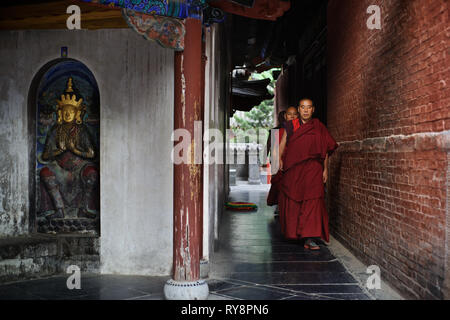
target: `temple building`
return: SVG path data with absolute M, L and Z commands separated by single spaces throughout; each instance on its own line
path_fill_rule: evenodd
M 383 280 L 407 299 L 450 299 L 450 229 L 449 196 L 450 172 L 449 41 L 448 0 L 169 0 L 147 1 L 88 0 L 78 1 L 58 0 L 2 1 L 0 12 L 0 284 L 65 274 L 68 267 L 76 264 L 82 272 L 104 275 L 171 276 L 162 289 L 166 299 L 206 299 L 208 295 L 208 266 L 217 252 L 232 184 L 228 159 L 230 119 L 236 111 L 248 111 L 267 99 L 275 99 L 274 116 L 308 96 L 315 102 L 315 116 L 323 123 L 340 146 L 330 159 L 326 196 L 331 236 L 364 264 L 379 266 Z M 269 79 L 257 80 L 249 78 L 250 73 L 272 70 L 276 85 L 274 95 L 267 90 Z M 223 139 L 215 138 L 214 162 L 204 162 L 211 138 L 208 132 L 221 132 Z

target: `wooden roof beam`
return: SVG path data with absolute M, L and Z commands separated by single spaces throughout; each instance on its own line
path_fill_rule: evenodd
M 2 7 L 0 13 L 0 30 L 18 30 L 41 29 L 67 29 L 66 22 L 70 15 L 65 12 L 69 6 L 74 4 L 79 6 L 81 11 L 81 29 L 88 29 L 129 28 L 125 20 L 124 20 L 120 9 L 111 9 L 88 4 L 83 2 L 75 1 L 57 1 L 53 2 L 48 2 L 25 5 Z

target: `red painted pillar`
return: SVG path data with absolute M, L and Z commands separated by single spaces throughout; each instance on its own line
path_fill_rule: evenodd
M 200 276 L 200 253 L 202 235 L 200 224 L 203 212 L 202 203 L 202 165 L 194 163 L 194 151 L 196 147 L 194 143 L 194 122 L 202 120 L 203 111 L 202 106 L 202 83 L 201 79 L 202 73 L 202 25 L 200 20 L 188 18 L 185 21 L 185 51 L 175 53 L 175 93 L 174 116 L 174 130 L 181 128 L 188 130 L 192 139 L 190 143 L 189 154 L 190 163 L 174 164 L 174 182 L 173 205 L 174 214 L 173 249 L 173 280 L 180 282 L 186 281 L 191 282 L 198 280 Z

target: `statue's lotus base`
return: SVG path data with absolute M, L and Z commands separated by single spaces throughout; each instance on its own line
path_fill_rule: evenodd
M 199 280 L 191 282 L 186 282 L 176 281 L 171 279 L 166 282 L 164 289 L 164 295 L 167 300 L 206 300 L 209 295 L 209 291 L 208 284 L 203 280 Z
M 99 219 L 79 218 L 56 218 L 48 220 L 45 218 L 38 218 L 37 224 L 38 226 L 38 232 L 43 233 L 82 233 L 97 234 L 99 227 Z

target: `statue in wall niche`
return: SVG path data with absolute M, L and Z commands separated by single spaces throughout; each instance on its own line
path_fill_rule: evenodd
M 73 80 L 70 76 L 67 81 L 67 87 L 57 102 L 56 110 L 57 120 L 48 132 L 45 141 L 45 145 L 41 157 L 45 164 L 40 170 L 39 175 L 41 183 L 40 187 L 41 191 L 40 214 L 49 220 L 57 218 L 98 218 L 99 213 L 98 206 L 98 193 L 95 192 L 98 186 L 99 178 L 99 172 L 94 160 L 96 156 L 96 149 L 91 135 L 83 120 L 86 107 L 83 103 L 83 98 L 76 91 Z

